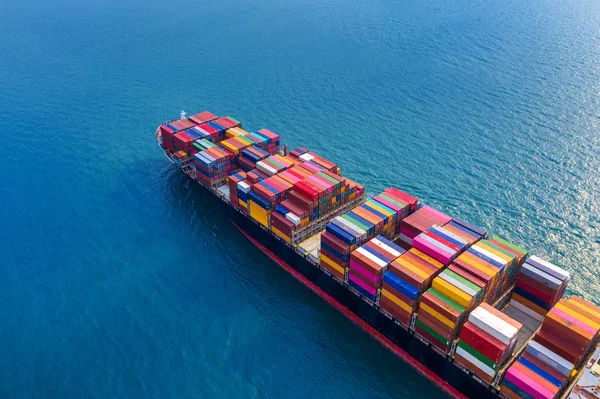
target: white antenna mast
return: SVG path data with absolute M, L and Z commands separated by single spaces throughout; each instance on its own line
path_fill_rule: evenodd
M 180 117 L 180 119 L 186 119 L 186 112 L 183 110 L 181 110 Z

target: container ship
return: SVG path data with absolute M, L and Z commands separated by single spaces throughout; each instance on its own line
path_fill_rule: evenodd
M 453 398 L 598 398 L 600 308 L 578 296 L 563 297 L 571 276 L 568 271 L 470 223 L 424 204 L 415 197 L 394 186 L 368 196 L 364 186 L 345 177 L 335 162 L 303 147 L 291 149 L 281 145 L 279 135 L 267 129 L 246 130 L 237 119 L 204 112 L 187 117 L 183 111 L 180 119 L 161 124 L 155 133 L 158 144 L 172 163 L 222 202 L 223 210 L 242 235 L 276 263 Z

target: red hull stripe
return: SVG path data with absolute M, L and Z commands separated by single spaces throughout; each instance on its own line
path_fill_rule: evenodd
M 360 327 L 371 335 L 385 347 L 411 366 L 420 374 L 431 381 L 443 391 L 451 397 L 457 399 L 469 399 L 453 387 L 395 344 L 390 340 L 367 323 L 344 307 L 337 301 L 322 290 L 265 247 L 252 237 L 232 220 L 230 220 L 239 231 L 264 253 L 276 263 L 335 308 L 342 313 L 355 324 Z

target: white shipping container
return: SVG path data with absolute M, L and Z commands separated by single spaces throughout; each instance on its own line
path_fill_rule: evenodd
M 461 243 L 466 246 L 469 242 L 463 238 L 446 229 L 442 227 L 434 227 L 434 229 L 439 231 L 444 234 Z
M 483 255 L 489 258 L 490 258 L 504 266 L 505 266 L 509 263 L 507 261 L 492 253 L 488 251 L 477 243 L 470 248 L 477 252 L 478 252 Z
M 457 355 L 458 354 L 489 376 L 493 378 L 495 375 L 495 371 L 491 368 L 473 356 L 462 348 L 458 347 L 456 351 Z
M 544 322 L 545 316 L 536 312 L 519 302 L 514 299 L 511 299 L 509 303 L 510 303 L 510 305 L 532 318 L 540 322 Z
M 478 292 L 459 281 L 454 278 L 451 276 L 445 273 L 440 273 L 439 277 L 450 284 L 458 288 L 472 297 L 476 295 Z
M 245 193 L 249 193 L 251 190 L 251 186 L 248 184 L 244 182 L 237 182 L 238 190 L 239 190 Z
M 534 255 L 528 258 L 528 262 L 532 264 L 547 273 L 563 281 L 570 279 L 570 273 L 561 268 L 557 266 Z
M 366 250 L 361 247 L 356 250 L 358 252 L 362 255 L 373 261 L 373 262 L 382 267 L 384 267 L 388 264 L 386 262 L 372 254 Z
M 468 318 L 469 321 L 503 343 L 509 345 L 511 341 L 517 334 L 519 330 L 481 307 L 478 307 L 472 311 Z
M 299 217 L 291 212 L 288 212 L 286 215 L 286 219 L 290 220 L 290 221 L 296 225 L 296 226 L 300 224 L 301 220 Z
M 315 158 L 314 157 L 314 156 L 307 153 L 305 153 L 298 158 L 301 160 L 307 162 Z
M 352 230 L 356 232 L 360 235 L 362 236 L 366 235 L 366 231 L 359 228 L 359 227 L 352 224 L 346 220 L 341 217 L 336 217 L 335 220 L 343 224 Z
M 276 170 L 267 165 L 261 161 L 260 161 L 256 163 L 256 166 L 258 170 L 270 176 L 272 176 L 276 174 L 277 172 Z
M 529 353 L 536 358 L 545 363 L 565 376 L 568 376 L 574 368 L 574 365 L 552 351 L 540 344 L 532 340 L 526 348 L 526 352 Z
M 398 257 L 402 254 L 401 253 L 394 249 L 390 247 L 384 243 L 380 241 L 376 238 L 374 238 L 371 242 L 379 247 L 393 255 L 393 256 Z
M 561 280 L 543 271 L 533 264 L 525 263 L 522 267 L 521 272 L 525 275 L 530 277 L 551 288 L 555 290 L 559 289 L 563 283 Z
M 450 256 L 454 255 L 456 252 L 451 248 L 432 238 L 428 236 L 423 233 L 422 233 L 418 236 L 420 240 L 424 240 L 425 241 L 434 248 L 436 248 L 440 251 L 442 251 Z

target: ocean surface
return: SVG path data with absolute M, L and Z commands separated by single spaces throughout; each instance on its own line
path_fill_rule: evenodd
M 459 216 L 511 240 L 575 273 L 569 290 L 600 305 L 600 1 L 432 0 L 219 0 L 23 1 L 5 0 L 0 9 L 0 398 L 439 398 L 441 392 L 256 250 L 226 219 L 212 197 L 196 187 L 169 163 L 155 143 L 153 132 L 165 120 L 205 110 L 236 117 L 249 129 L 266 127 L 282 135 L 287 144 L 307 146 L 340 165 L 344 174 L 365 184 L 371 194 L 393 184 L 453 216 Z

